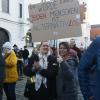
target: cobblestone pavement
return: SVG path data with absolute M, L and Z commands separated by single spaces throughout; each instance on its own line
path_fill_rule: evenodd
M 16 93 L 17 99 L 15 100 L 29 100 L 23 96 L 25 86 L 26 80 L 26 78 L 24 77 L 22 77 L 21 80 L 18 81 L 16 87 Z M 79 89 L 77 90 L 79 90 L 78 93 L 78 100 L 83 100 L 83 98 Z M 3 100 L 6 100 L 6 97 L 4 92 Z
M 29 100 L 23 96 L 25 86 L 26 80 L 26 79 L 27 78 L 23 77 L 17 82 L 16 87 L 16 95 L 17 99 L 15 100 Z M 6 97 L 4 92 L 3 100 L 6 100 Z

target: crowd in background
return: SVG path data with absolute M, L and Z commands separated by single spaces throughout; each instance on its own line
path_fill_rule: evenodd
M 63 42 L 59 43 L 59 48 L 54 47 L 50 47 L 49 43 L 47 42 L 41 42 L 40 46 L 37 50 L 33 49 L 31 56 L 29 56 L 29 52 L 26 46 L 24 46 L 24 49 L 19 49 L 17 45 L 15 43 L 12 50 L 10 42 L 8 42 L 4 43 L 2 47 L 3 49 L 0 53 L 0 100 L 2 100 L 3 91 L 4 89 L 7 99 L 8 100 L 16 100 L 16 92 L 15 94 L 16 82 L 19 81 L 24 74 L 27 78 L 27 81 L 25 87 L 25 91 L 23 91 L 25 97 L 29 100 L 78 100 L 78 93 L 79 89 L 81 89 L 84 99 L 85 100 L 99 100 L 99 95 L 98 97 L 99 92 L 98 87 L 100 86 L 99 81 L 100 81 L 96 74 L 100 75 L 99 74 L 99 50 L 99 46 L 98 46 L 100 41 L 99 37 L 94 40 L 94 41 L 89 47 L 88 49 L 84 51 L 80 49 L 76 46 L 75 40 L 73 39 L 70 40 L 70 43 L 66 42 Z M 96 53 L 96 49 L 97 47 L 97 51 Z M 78 80 L 78 76 L 79 74 L 79 78 Z

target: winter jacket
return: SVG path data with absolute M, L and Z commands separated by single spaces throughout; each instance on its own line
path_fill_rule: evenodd
M 79 64 L 78 68 L 79 68 L 78 72 L 79 80 L 80 87 L 84 98 L 84 100 L 90 100 L 88 99 L 92 96 L 94 96 L 94 99 L 92 100 L 100 100 L 100 37 L 97 37 L 91 44 L 85 52 L 82 57 Z M 93 93 L 91 90 L 91 83 L 90 85 L 91 81 L 90 75 L 89 73 L 93 66 L 94 64 L 95 66 L 95 74 L 96 72 L 95 77 L 95 88 Z M 94 63 L 95 60 L 95 65 Z
M 2 86 L 5 74 L 5 64 L 3 56 L 0 54 L 0 89 Z
M 78 47 L 74 46 L 73 48 L 70 48 L 76 51 L 77 53 L 77 55 L 80 61 L 81 55 L 81 51 Z
M 23 59 L 28 59 L 29 53 L 30 52 L 26 49 L 24 49 L 23 52 Z
M 14 52 L 15 51 L 10 51 L 12 52 L 8 55 L 5 55 L 5 78 L 4 83 L 12 83 L 17 81 L 18 79 L 17 66 L 17 58 Z
M 76 67 L 74 66 L 70 66 L 69 62 L 70 64 L 71 62 L 70 63 L 71 60 L 68 61 L 63 61 L 60 65 L 58 72 L 57 79 L 57 100 L 77 100 L 77 93 L 76 89 L 75 80 L 73 69 L 73 67 Z
M 42 69 L 38 71 L 41 76 L 46 77 L 47 81 L 47 93 L 46 94 L 48 95 L 48 99 L 45 100 L 52 100 L 56 98 L 56 78 L 58 70 L 58 66 L 57 59 L 52 55 L 48 55 L 47 59 L 48 63 L 47 69 Z M 30 77 L 34 75 L 37 71 L 38 70 L 32 70 L 32 66 L 30 65 L 28 66 L 25 68 L 24 69 L 24 73 L 25 75 Z M 32 61 L 30 58 L 29 60 L 32 62 Z M 28 63 L 30 64 L 30 62 Z

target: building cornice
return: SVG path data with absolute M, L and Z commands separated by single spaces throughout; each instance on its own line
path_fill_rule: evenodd
M 20 22 L 9 20 L 4 18 L 0 18 L 0 20 L 10 23 L 17 24 L 29 25 L 29 23 Z

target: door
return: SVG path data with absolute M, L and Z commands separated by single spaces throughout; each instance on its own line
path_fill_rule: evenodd
M 1 28 L 0 29 L 0 48 L 1 48 L 3 44 L 7 41 L 9 41 L 9 37 L 7 31 Z

